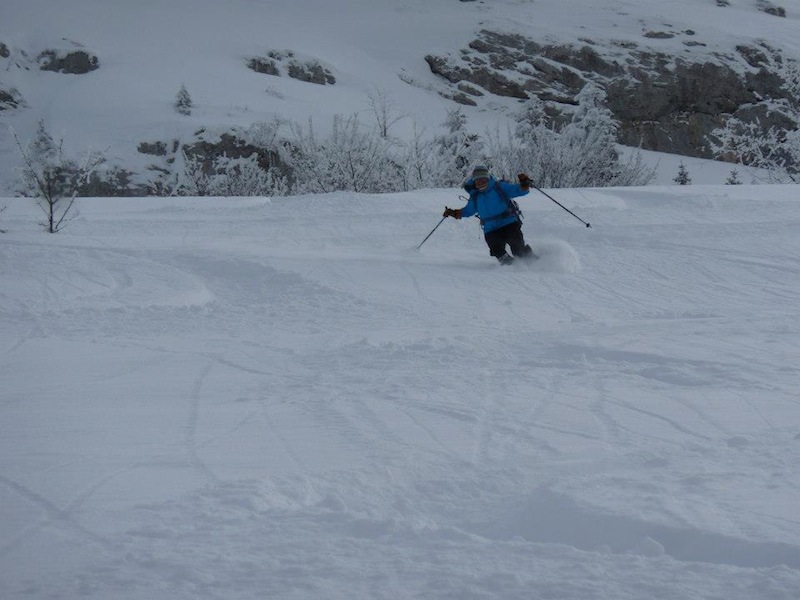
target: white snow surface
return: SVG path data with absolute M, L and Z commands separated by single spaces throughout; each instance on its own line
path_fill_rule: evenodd
M 588 229 L 538 192 L 522 199 L 526 235 L 541 259 L 502 268 L 489 257 L 475 220 L 444 222 L 418 251 L 446 205 L 459 206 L 458 189 L 378 196 L 345 194 L 291 198 L 79 199 L 77 218 L 56 236 L 42 233 L 32 199 L 0 199 L 0 315 L 0 598 L 131 600 L 212 599 L 653 599 L 796 600 L 800 595 L 800 341 L 797 311 L 800 288 L 800 204 L 796 186 L 664 186 L 656 188 L 547 191 L 593 225 Z M 103 150 L 110 162 L 147 165 L 136 144 L 278 118 L 325 127 L 334 114 L 369 117 L 369 93 L 383 92 L 401 116 L 392 133 L 407 136 L 415 123 L 433 132 L 454 105 L 439 96 L 440 83 L 424 63 L 424 54 L 458 53 L 483 29 L 521 33 L 542 42 L 629 42 L 686 55 L 733 53 L 736 44 L 767 42 L 798 58 L 798 0 L 783 0 L 785 20 L 756 11 L 757 0 L 735 0 L 725 9 L 710 0 L 432 2 L 428 0 L 251 1 L 2 0 L 0 38 L 10 49 L 0 80 L 23 94 L 27 107 L 0 113 L 0 194 L 12 195 L 17 156 L 11 131 L 28 141 L 41 117 L 71 153 Z M 330 67 L 337 85 L 321 86 L 251 72 L 244 61 L 272 50 L 289 50 Z M 48 48 L 64 51 L 82 47 L 100 57 L 100 70 L 73 76 L 15 67 Z M 683 159 L 695 184 L 724 182 L 731 165 L 645 153 L 667 185 Z M 481 132 L 520 107 L 513 101 L 494 99 L 465 112 L 473 129 Z M 178 117 L 171 104 L 183 84 L 197 106 L 191 118 Z M 646 31 L 676 31 L 674 39 L 646 39 Z
M 536 191 L 521 200 L 527 238 L 541 258 L 530 264 L 499 265 L 489 257 L 475 220 L 446 220 L 420 249 L 415 248 L 436 224 L 443 205 L 460 206 L 456 189 L 379 196 L 342 194 L 289 198 L 80 199 L 78 217 L 56 236 L 41 232 L 32 200 L 3 199 L 0 259 L 0 597 L 82 599 L 396 599 L 400 598 L 796 600 L 800 595 L 800 353 L 797 309 L 800 298 L 800 200 L 793 186 L 672 186 L 622 189 L 552 190 L 551 194 L 593 226 L 584 226 Z

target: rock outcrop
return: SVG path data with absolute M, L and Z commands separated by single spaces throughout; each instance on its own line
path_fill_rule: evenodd
M 247 60 L 247 67 L 258 73 L 276 76 L 286 75 L 297 80 L 320 85 L 332 85 L 336 83 L 335 77 L 329 68 L 325 66 L 316 58 L 298 58 L 293 51 L 272 51 L 268 52 L 266 56 L 260 56 L 252 57 Z
M 576 94 L 590 80 L 606 91 L 609 107 L 620 124 L 619 142 L 652 150 L 710 158 L 707 136 L 731 117 L 758 121 L 765 129 L 775 126 L 791 129 L 797 126 L 796 111 L 779 109 L 799 102 L 787 89 L 783 57 L 767 45 L 737 47 L 735 54 L 726 55 L 706 53 L 702 59 L 678 58 L 628 42 L 599 44 L 587 39 L 578 44 L 541 44 L 528 38 L 485 30 L 456 56 L 425 56 L 430 69 L 448 84 L 440 93 L 462 104 L 477 105 L 486 94 L 523 101 L 535 97 L 545 102 L 545 111 L 556 121 L 571 112 Z M 658 35 L 681 36 L 686 46 L 703 45 L 691 30 L 680 32 L 650 32 L 654 38 Z
M 98 57 L 84 50 L 67 51 L 45 50 L 39 54 L 37 61 L 41 70 L 69 74 L 85 74 L 90 72 L 99 68 L 99 61 Z

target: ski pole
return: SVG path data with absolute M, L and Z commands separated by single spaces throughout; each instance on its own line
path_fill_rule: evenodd
M 417 250 L 426 242 L 447 217 L 443 216 L 441 220 L 439 222 L 433 229 L 422 241 L 417 247 Z
M 530 185 L 545 196 L 574 217 L 586 225 L 587 229 L 591 227 L 590 223 L 586 222 L 564 206 L 554 198 L 535 185 L 530 181 Z

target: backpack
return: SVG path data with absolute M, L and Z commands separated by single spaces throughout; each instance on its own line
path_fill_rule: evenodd
M 513 215 L 517 217 L 520 222 L 522 222 L 524 217 L 522 212 L 516 200 L 510 198 L 500 185 L 499 181 L 495 180 L 495 189 L 499 195 L 503 198 L 508 206 L 507 216 Z
M 521 222 L 523 221 L 523 215 L 517 202 L 508 196 L 508 195 L 503 189 L 498 180 L 495 180 L 494 184 L 494 188 L 497 193 L 505 202 L 507 206 L 507 210 L 497 215 L 481 220 L 482 223 L 486 221 L 492 221 L 506 218 L 513 215 Z M 477 205 L 477 197 L 475 201 Z

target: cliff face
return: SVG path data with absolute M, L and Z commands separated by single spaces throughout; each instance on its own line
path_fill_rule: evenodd
M 543 101 L 547 112 L 555 120 L 571 111 L 576 94 L 588 82 L 594 82 L 606 91 L 610 108 L 621 124 L 619 142 L 652 150 L 710 158 L 707 136 L 731 117 L 757 122 L 766 130 L 773 126 L 794 130 L 798 123 L 797 99 L 791 93 L 789 80 L 796 72 L 777 50 L 767 44 L 738 46 L 733 54 L 716 53 L 697 59 L 661 53 L 634 44 L 583 40 L 577 44 L 547 45 L 525 37 L 484 30 L 457 55 L 425 56 L 429 67 L 446 84 L 440 93 L 462 104 L 479 105 L 492 96 L 509 97 L 522 101 L 536 97 Z M 686 47 L 702 45 L 691 30 L 678 33 L 650 32 L 649 37 L 681 35 Z

